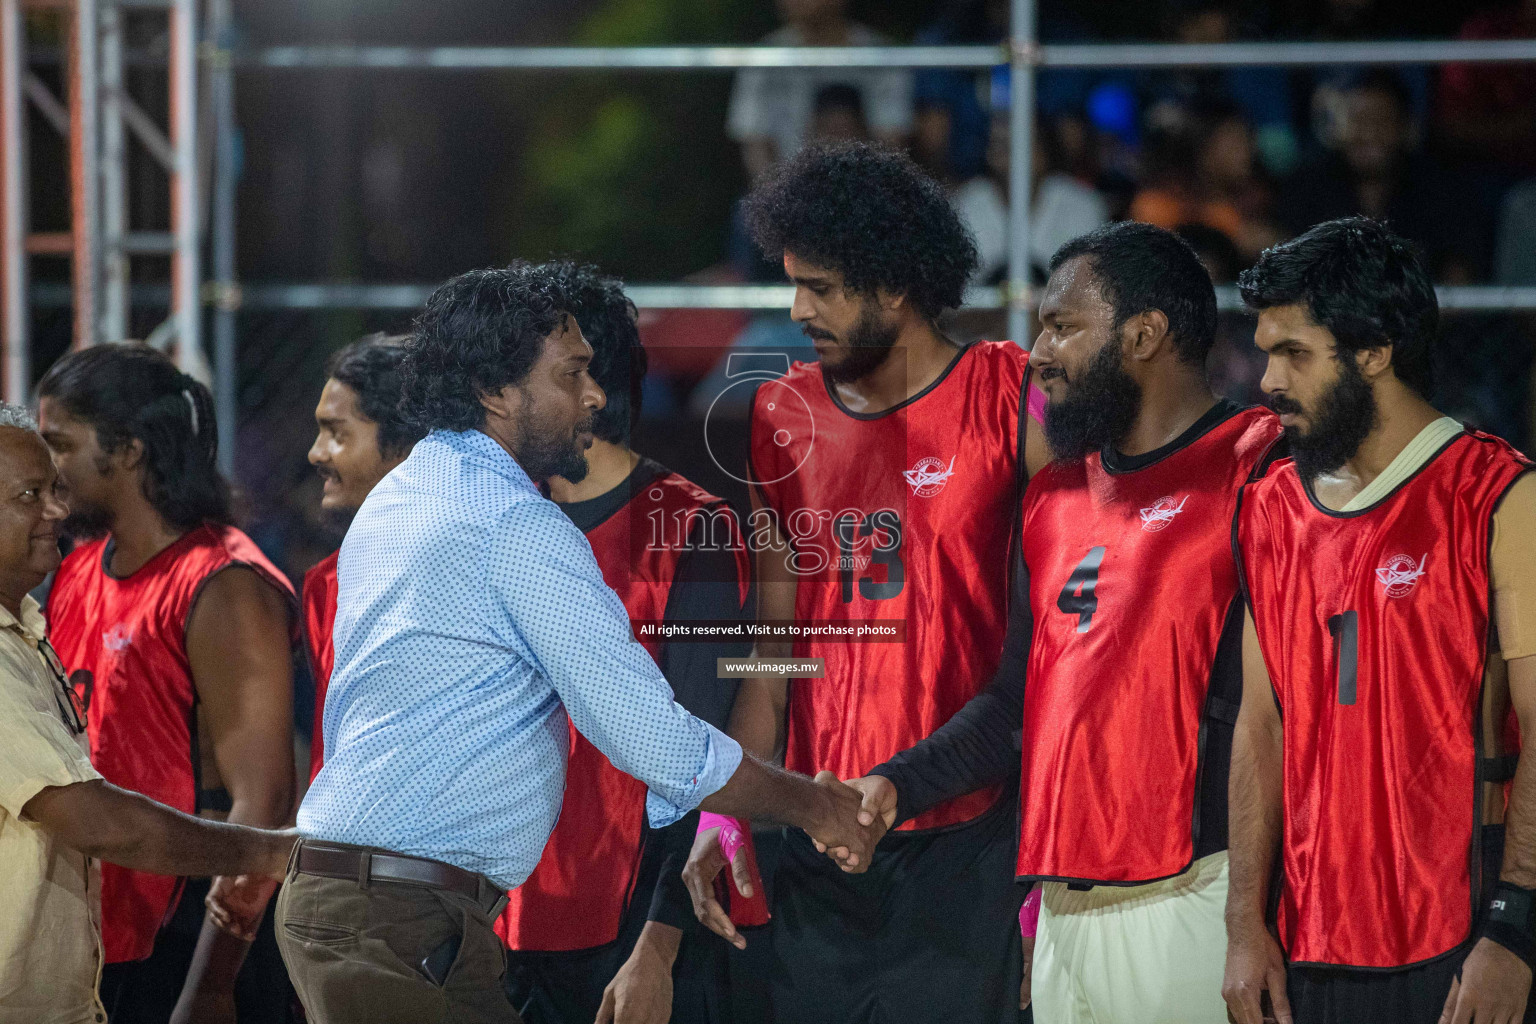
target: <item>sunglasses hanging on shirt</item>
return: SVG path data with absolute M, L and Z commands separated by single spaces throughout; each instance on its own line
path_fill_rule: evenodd
M 90 702 L 93 686 L 93 678 L 90 672 L 83 670 L 78 671 L 72 676 L 67 675 L 63 663 L 48 641 L 44 639 L 39 644 L 39 650 L 59 686 L 55 696 L 62 718 L 73 734 L 78 735 L 86 731 L 86 717 Z

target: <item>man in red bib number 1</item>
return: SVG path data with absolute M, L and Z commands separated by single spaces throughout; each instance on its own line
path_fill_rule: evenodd
M 1240 282 L 1245 302 L 1259 313 L 1255 342 L 1269 357 L 1262 384 L 1284 424 L 1292 457 L 1245 490 L 1234 535 L 1249 605 L 1243 652 L 1244 689 L 1232 760 L 1229 943 L 1224 992 L 1231 1014 L 1243 1024 L 1269 1019 L 1317 1024 L 1507 1024 L 1526 1018 L 1536 946 L 1536 767 L 1505 749 L 1511 708 L 1526 736 L 1536 727 L 1536 485 L 1527 460 L 1497 438 L 1463 427 L 1428 404 L 1438 305 L 1427 275 L 1409 245 L 1368 219 L 1325 223 L 1265 254 Z M 1281 895 L 1275 920 L 1265 920 L 1274 875 Z

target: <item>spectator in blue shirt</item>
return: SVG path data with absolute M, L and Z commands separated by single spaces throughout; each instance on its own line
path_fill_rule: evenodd
M 278 904 L 279 945 L 313 1024 L 438 1021 L 507 1024 L 519 1020 L 503 992 L 504 952 L 491 927 L 507 889 L 520 885 L 536 864 L 561 806 L 568 738 L 566 716 L 616 767 L 647 783 L 649 822 L 662 828 L 695 807 L 732 815 L 773 817 L 803 828 L 825 846 L 849 848 L 848 868 L 862 864 L 879 835 L 859 824 L 859 797 L 827 774 L 814 782 L 745 757 L 735 741 L 681 709 L 652 657 L 633 638 L 623 604 L 605 584 L 584 535 L 537 487 L 552 475 L 578 482 L 585 474 L 592 415 L 606 399 L 587 371 L 592 354 L 550 269 L 522 265 L 465 274 L 437 290 L 421 314 L 402 370 L 404 410 L 431 433 L 367 496 L 340 550 L 332 678 L 323 719 L 328 759 L 299 810 L 300 842 Z

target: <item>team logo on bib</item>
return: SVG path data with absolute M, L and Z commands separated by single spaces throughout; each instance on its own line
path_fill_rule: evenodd
M 946 467 L 940 459 L 933 457 L 926 457 L 918 461 L 913 468 L 903 472 L 904 479 L 913 489 L 914 495 L 920 497 L 930 497 L 939 493 L 944 487 L 954 471 L 954 456 Z
M 1405 596 L 1414 589 L 1418 581 L 1425 573 L 1426 554 L 1417 562 L 1409 556 L 1402 554 L 1392 556 L 1380 567 L 1376 569 L 1377 580 L 1384 586 L 1386 596 L 1395 598 Z
M 1157 532 L 1166 528 L 1183 509 L 1188 499 L 1188 495 L 1175 503 L 1175 497 L 1165 496 L 1149 507 L 1141 509 L 1139 513 L 1142 521 L 1142 529 L 1147 532 Z
M 103 633 L 103 644 L 108 651 L 119 652 L 126 650 L 132 644 L 134 637 L 134 632 L 131 627 L 121 624 L 116 624 Z

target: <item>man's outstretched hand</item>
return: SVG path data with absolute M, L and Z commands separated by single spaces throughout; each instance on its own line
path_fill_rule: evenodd
M 881 776 L 867 776 L 846 781 L 841 785 L 858 793 L 860 798 L 857 820 L 859 825 L 873 835 L 875 844 L 894 823 L 897 809 L 897 791 L 889 780 Z M 813 834 L 812 838 L 818 851 L 829 854 L 845 871 L 861 871 L 868 868 L 869 856 L 859 857 L 857 850 L 848 846 L 822 842 Z M 818 782 L 828 779 L 836 781 L 831 772 L 821 772 L 817 777 Z
M 1485 1020 L 1495 1023 L 1523 1021 L 1532 983 L 1532 969 L 1513 952 L 1487 938 L 1481 938 L 1466 959 L 1459 975 L 1453 982 L 1439 1024 L 1480 1024 Z

